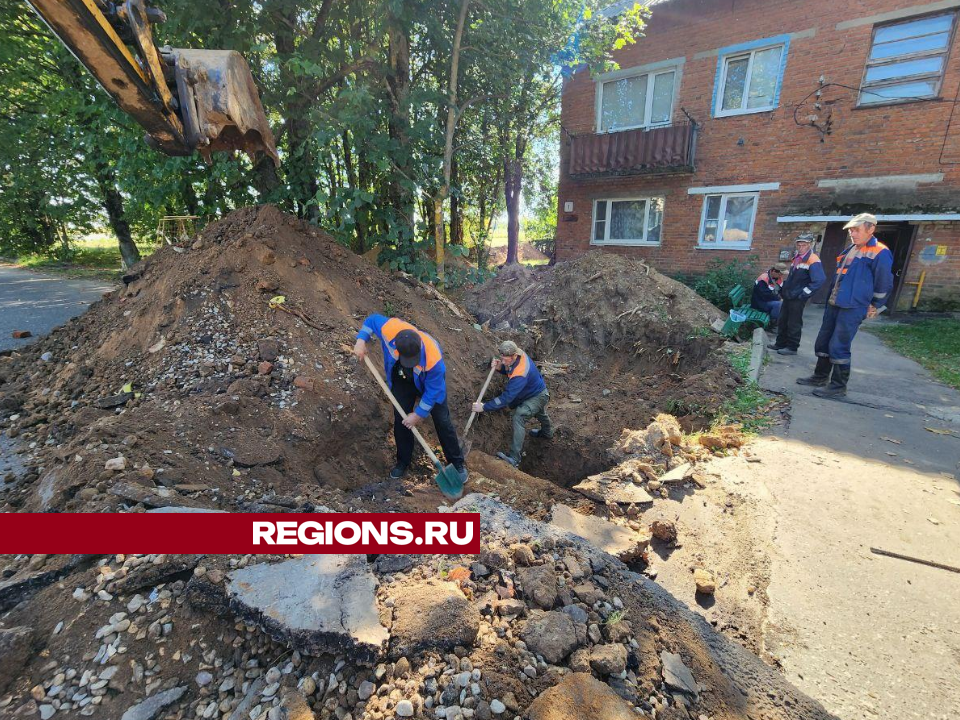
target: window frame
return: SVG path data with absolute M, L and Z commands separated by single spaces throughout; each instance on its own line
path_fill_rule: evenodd
M 703 200 L 696 249 L 711 250 L 716 249 L 749 251 L 752 247 L 759 205 L 760 191 L 742 191 L 740 192 L 714 192 L 702 194 Z M 717 240 L 711 243 L 704 243 L 704 235 L 707 210 L 710 197 L 721 197 L 721 204 L 717 220 L 718 222 L 717 233 L 718 237 L 722 237 L 726 220 L 726 211 L 728 199 L 732 197 L 753 197 L 754 201 L 749 230 L 749 236 L 747 240 L 734 242 Z
M 739 51 L 733 50 L 721 54 L 719 60 L 719 74 L 714 111 L 714 117 L 720 118 L 752 114 L 776 110 L 779 105 L 779 96 L 785 70 L 784 62 L 789 44 L 785 41 L 776 41 Z M 749 97 L 749 89 L 753 74 L 753 67 L 756 54 L 777 47 L 781 48 L 781 53 L 773 104 L 757 108 L 746 107 Z M 730 61 L 741 58 L 748 57 L 748 64 L 745 79 L 743 102 L 743 107 L 735 110 L 724 110 L 722 106 L 725 88 L 727 81 L 727 68 Z
M 940 98 L 953 44 L 956 36 L 959 11 L 955 8 L 950 10 L 934 12 L 874 25 L 872 31 L 861 81 L 856 108 L 879 107 L 932 100 Z M 908 53 L 873 61 L 869 58 L 875 48 L 877 32 L 884 29 L 936 17 L 951 15 L 952 19 L 946 48 L 941 51 L 927 51 L 916 53 Z M 917 97 L 899 98 L 891 98 L 876 102 L 864 102 L 864 92 L 873 89 L 933 79 L 933 75 L 929 73 L 870 82 L 867 81 L 867 73 L 874 68 L 909 60 L 924 59 L 938 56 L 943 56 L 943 64 L 939 73 L 936 87 L 932 94 Z
M 595 106 L 595 122 L 596 134 L 607 134 L 639 129 L 652 129 L 672 126 L 678 98 L 683 66 L 686 58 L 677 58 L 646 65 L 623 69 L 602 74 L 596 77 Z M 655 123 L 649 122 L 606 130 L 602 130 L 603 112 L 603 88 L 605 84 L 636 77 L 647 76 L 647 87 L 644 117 L 648 119 L 652 116 L 653 94 L 656 76 L 673 72 L 674 80 L 668 121 Z
M 596 246 L 655 247 L 661 246 L 663 241 L 663 218 L 665 214 L 665 195 L 649 195 L 643 196 L 597 198 L 593 199 L 593 207 L 590 232 L 590 245 Z M 645 204 L 644 222 L 643 223 L 644 235 L 643 239 L 610 239 L 610 231 L 612 216 L 612 202 L 635 202 L 644 200 Z M 660 225 L 661 230 L 659 241 L 652 241 L 648 240 L 651 203 L 654 199 L 662 202 L 663 206 Z M 604 240 L 595 240 L 598 203 L 606 203 L 604 235 Z

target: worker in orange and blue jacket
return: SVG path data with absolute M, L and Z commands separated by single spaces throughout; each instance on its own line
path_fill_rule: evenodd
M 759 276 L 754 283 L 751 299 L 751 307 L 767 314 L 775 321 L 779 318 L 782 301 L 780 294 L 783 281 L 783 271 L 781 267 L 773 266 Z
M 893 287 L 893 256 L 890 250 L 873 236 L 877 221 L 874 215 L 863 213 L 851 219 L 844 227 L 849 233 L 851 244 L 837 257 L 837 270 L 825 309 L 823 321 L 815 345 L 817 364 L 813 376 L 798 379 L 797 384 L 819 386 L 813 393 L 819 397 L 836 398 L 845 396 L 851 368 L 851 344 L 863 319 L 876 317 L 883 309 Z
M 501 410 L 509 408 L 513 410 L 513 422 L 512 441 L 510 453 L 497 452 L 498 457 L 515 467 L 519 466 L 526 432 L 526 422 L 534 416 L 540 423 L 540 428 L 529 430 L 532 437 L 547 439 L 553 438 L 553 429 L 545 408 L 549 401 L 549 392 L 542 376 L 533 362 L 514 342 L 507 340 L 499 346 L 500 358 L 492 360 L 491 366 L 508 377 L 507 385 L 499 396 L 485 403 L 473 403 L 472 410 L 477 413 Z
M 820 257 L 812 251 L 812 244 L 815 239 L 813 233 L 803 232 L 795 240 L 796 251 L 789 274 L 781 289 L 782 303 L 775 342 L 766 346 L 782 355 L 796 355 L 800 345 L 803 323 L 803 313 L 807 302 L 825 282 L 825 275 Z
M 352 352 L 362 361 L 368 351 L 366 344 L 374 334 L 380 339 L 384 357 L 384 367 L 388 385 L 407 415 L 403 416 L 394 410 L 394 435 L 396 443 L 396 464 L 389 477 L 396 480 L 403 477 L 412 460 L 415 441 L 412 430 L 428 416 L 432 418 L 446 460 L 456 468 L 462 482 L 467 480 L 467 472 L 457 434 L 452 422 L 448 405 L 445 376 L 446 372 L 441 347 L 433 337 L 401 319 L 374 314 L 365 318 Z

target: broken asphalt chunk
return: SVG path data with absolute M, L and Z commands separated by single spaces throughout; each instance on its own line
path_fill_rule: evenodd
M 315 555 L 277 563 L 248 566 L 230 573 L 227 589 L 231 607 L 244 621 L 256 624 L 273 637 L 308 655 L 348 652 L 366 661 L 371 661 L 381 653 L 390 634 L 380 623 L 376 597 L 377 581 L 363 555 Z

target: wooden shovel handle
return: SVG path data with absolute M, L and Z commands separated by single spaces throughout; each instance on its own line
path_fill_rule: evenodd
M 492 366 L 491 367 L 490 371 L 482 388 L 476 402 L 482 402 L 485 393 L 491 381 L 496 368 Z M 464 438 L 468 433 L 477 415 L 477 412 L 472 412 L 468 420 L 464 433 Z
M 364 360 L 367 367 L 402 418 L 405 418 L 408 413 L 404 410 L 395 397 L 387 384 L 368 356 L 364 354 Z M 439 460 L 422 436 L 416 428 L 411 428 L 414 435 L 425 451 L 436 466 L 441 467 Z

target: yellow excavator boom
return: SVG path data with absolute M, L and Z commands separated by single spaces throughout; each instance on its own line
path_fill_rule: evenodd
M 209 161 L 212 151 L 244 151 L 253 158 L 263 152 L 279 165 L 275 142 L 247 63 L 237 51 L 157 48 L 152 39 L 151 23 L 165 21 L 162 11 L 147 6 L 145 0 L 127 0 L 119 4 L 102 0 L 26 0 L 70 51 L 90 72 L 123 110 L 146 130 L 148 143 L 167 155 L 188 155 L 198 151 Z

